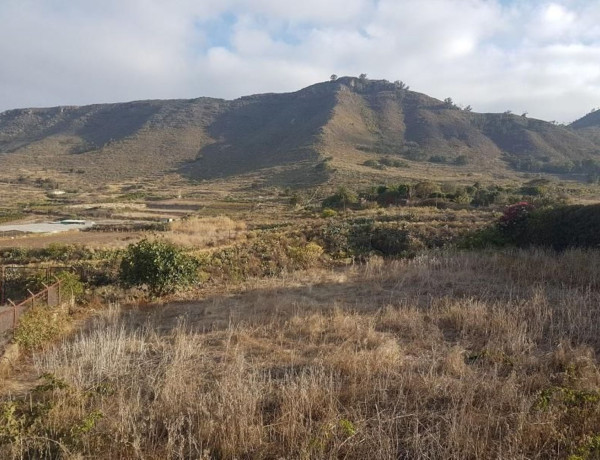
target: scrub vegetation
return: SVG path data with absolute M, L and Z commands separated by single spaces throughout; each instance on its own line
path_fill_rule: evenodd
M 5 458 L 219 458 L 596 458 L 600 418 L 600 369 L 595 357 L 600 346 L 598 324 L 600 257 L 597 251 L 579 249 L 562 252 L 511 249 L 493 252 L 440 252 L 389 261 L 376 257 L 361 265 L 295 271 L 282 277 L 256 278 L 240 283 L 227 294 L 139 309 L 114 305 L 95 314 L 81 331 L 32 357 L 35 373 L 41 377 L 26 395 L 5 397 L 0 407 L 0 443 Z

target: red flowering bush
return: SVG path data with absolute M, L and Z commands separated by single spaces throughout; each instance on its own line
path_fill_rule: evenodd
M 522 201 L 507 207 L 504 212 L 501 218 L 499 223 L 501 227 L 510 227 L 520 223 L 527 219 L 530 213 L 534 210 L 534 206 L 530 203 L 525 201 Z
M 528 219 L 531 213 L 534 209 L 534 207 L 530 202 L 522 201 L 507 207 L 504 212 L 498 223 L 498 227 L 504 235 L 509 237 L 516 242 L 526 228 Z

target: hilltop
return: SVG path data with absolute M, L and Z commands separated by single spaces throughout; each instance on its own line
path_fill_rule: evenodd
M 567 127 L 510 113 L 477 113 L 458 107 L 449 99 L 442 101 L 410 90 L 400 82 L 343 77 L 336 80 L 316 84 L 292 93 L 252 95 L 231 101 L 209 98 L 185 100 L 160 100 L 84 106 L 10 110 L 0 114 L 0 177 L 5 181 L 28 181 L 51 178 L 59 183 L 86 188 L 129 181 L 149 181 L 170 173 L 196 180 L 230 179 L 245 174 L 265 184 L 304 186 L 330 182 L 355 182 L 359 177 L 368 180 L 387 180 L 398 177 L 422 177 L 480 171 L 500 177 L 509 177 L 518 171 L 558 173 L 590 173 L 600 162 L 600 112 L 591 113 Z

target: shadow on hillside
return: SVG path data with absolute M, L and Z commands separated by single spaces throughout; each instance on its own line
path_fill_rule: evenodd
M 95 149 L 101 148 L 110 142 L 115 142 L 120 141 L 134 134 L 142 128 L 154 115 L 160 111 L 161 106 L 148 101 L 142 102 L 135 102 L 123 104 L 114 104 L 98 106 L 89 116 L 86 116 L 83 124 L 75 129 L 75 134 L 83 139 L 86 144 Z
M 81 144 L 72 148 L 70 153 L 83 153 L 101 148 L 110 142 L 119 141 L 134 134 L 147 123 L 150 118 L 160 110 L 160 105 L 151 101 L 145 101 L 120 104 L 106 104 L 78 107 L 74 108 L 60 107 L 45 109 L 32 109 L 31 113 L 35 115 L 36 119 L 35 128 L 27 127 L 28 136 L 13 140 L 4 150 L 11 153 L 52 136 L 72 135 L 82 138 Z M 14 115 L 17 118 L 22 111 L 16 111 Z M 13 123 L 20 124 L 15 119 Z
M 265 169 L 264 180 L 261 185 L 265 187 L 270 187 L 289 188 L 293 189 L 318 186 L 326 182 L 330 179 L 330 171 L 320 167 L 320 163 L 308 160 L 309 161 L 302 161 L 282 167 Z M 247 188 L 252 189 L 252 185 Z
M 305 89 L 296 93 L 282 94 L 268 94 L 243 98 L 233 102 L 230 109 L 218 116 L 208 129 L 209 134 L 216 142 L 199 150 L 197 161 L 181 166 L 179 173 L 197 179 L 208 179 L 238 175 L 276 166 L 287 165 L 301 161 L 318 159 L 318 154 L 315 150 L 315 145 L 322 128 L 327 122 L 335 105 L 335 92 L 325 87 Z

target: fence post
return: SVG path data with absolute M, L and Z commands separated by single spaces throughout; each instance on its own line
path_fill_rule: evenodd
M 17 317 L 16 304 L 9 299 L 7 300 L 12 304 L 13 308 L 13 330 L 16 329 L 17 325 Z
M 0 286 L 0 306 L 5 304 L 5 299 L 5 267 L 6 266 L 2 265 L 1 270 L 0 277 L 1 275 Z
M 62 280 L 56 276 L 55 276 L 57 288 L 58 306 L 62 304 L 61 289 Z

